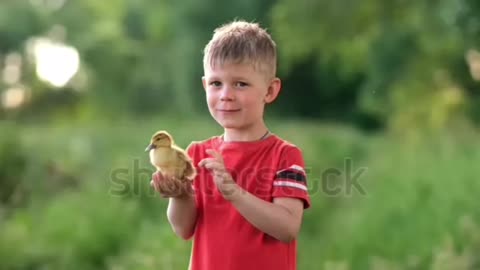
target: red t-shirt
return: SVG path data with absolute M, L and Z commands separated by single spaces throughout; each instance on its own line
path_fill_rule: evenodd
M 221 136 L 211 138 L 205 141 L 192 143 L 188 148 L 188 152 L 196 167 L 198 174 L 194 181 L 195 199 L 197 210 L 197 219 L 193 239 L 191 270 L 274 270 L 296 270 L 296 260 L 297 244 L 295 240 L 287 244 L 276 239 L 257 229 L 242 216 L 231 203 L 224 199 L 216 187 L 210 172 L 203 168 L 198 168 L 198 162 L 209 155 L 205 153 L 205 149 L 214 149 L 222 154 L 227 169 L 239 186 L 261 199 L 272 202 L 274 197 L 292 197 L 301 199 L 304 203 L 304 208 L 309 208 L 310 202 L 306 182 L 306 176 L 304 168 L 304 162 L 301 152 L 296 146 L 281 139 L 274 134 L 264 140 L 253 142 L 224 142 Z

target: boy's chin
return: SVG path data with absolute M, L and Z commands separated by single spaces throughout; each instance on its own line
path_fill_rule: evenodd
M 219 123 L 222 128 L 227 129 L 241 129 L 241 125 L 237 125 L 229 123 Z
M 217 120 L 217 123 L 225 129 L 241 129 L 242 127 L 243 126 L 239 123 L 234 121 Z

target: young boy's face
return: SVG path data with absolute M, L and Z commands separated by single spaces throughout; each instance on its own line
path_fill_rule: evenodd
M 205 65 L 204 69 L 205 75 L 202 79 L 206 94 L 208 107 L 211 114 L 216 121 L 224 128 L 228 129 L 247 130 L 258 126 L 263 123 L 263 115 L 265 103 L 271 102 L 276 96 L 280 87 L 280 83 L 278 79 L 270 79 L 264 73 L 259 71 L 251 63 L 239 64 L 226 62 L 222 65 L 216 65 L 214 68 L 209 65 Z M 278 83 L 278 90 L 272 95 L 272 83 L 274 88 Z

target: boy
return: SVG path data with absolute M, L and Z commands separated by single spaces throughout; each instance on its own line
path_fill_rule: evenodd
M 265 104 L 273 102 L 279 93 L 281 86 L 280 79 L 276 78 L 276 45 L 268 33 L 257 24 L 240 21 L 236 21 L 216 29 L 204 52 L 204 75 L 202 81 L 211 115 L 224 129 L 224 134 L 201 142 L 194 142 L 188 148 L 188 153 L 197 167 L 198 174 L 193 183 L 193 193 L 191 187 L 185 187 L 180 195 L 166 194 L 160 190 L 157 183 L 163 179 L 158 173 L 154 174 L 152 183 L 157 191 L 165 197 L 170 197 L 167 212 L 168 219 L 175 233 L 185 239 L 194 238 L 190 263 L 191 270 L 251 270 L 260 269 L 291 270 L 296 268 L 296 238 L 299 232 L 304 209 L 310 205 L 302 154 L 298 148 L 269 132 L 263 118 Z

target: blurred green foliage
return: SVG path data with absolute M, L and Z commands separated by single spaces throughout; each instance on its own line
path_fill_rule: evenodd
M 281 95 L 267 110 L 268 123 L 272 131 L 302 147 L 308 167 L 313 207 L 306 212 L 299 243 L 299 269 L 352 270 L 414 269 L 445 270 L 480 269 L 480 211 L 475 199 L 480 192 L 478 126 L 480 122 L 480 4 L 477 0 L 441 1 L 370 1 L 282 0 L 225 2 L 217 0 L 194 1 L 142 0 L 5 0 L 0 2 L 0 269 L 186 269 L 191 245 L 175 237 L 165 217 L 166 202 L 154 194 L 149 185 L 152 169 L 143 150 L 152 133 L 159 129 L 169 130 L 180 146 L 223 132 L 208 116 L 200 79 L 202 75 L 202 51 L 214 28 L 235 18 L 258 22 L 267 28 L 277 42 L 279 55 L 279 75 L 284 83 Z M 37 64 L 32 56 L 32 43 L 37 36 L 74 47 L 80 55 L 80 69 L 68 84 L 56 87 L 37 77 Z M 365 194 L 352 185 L 350 177 L 363 170 L 359 182 Z M 25 89 L 25 99 L 11 108 L 4 104 L 18 101 L 18 92 L 11 89 Z M 340 193 L 332 194 L 329 186 L 340 187 Z M 333 177 L 327 173 L 333 169 L 342 173 Z
M 478 179 L 480 155 L 477 133 L 445 134 L 418 141 L 412 141 L 393 135 L 368 135 L 348 127 L 293 121 L 274 121 L 270 122 L 272 131 L 294 142 L 304 150 L 309 176 L 312 208 L 306 211 L 299 243 L 299 269 L 477 269 L 480 265 L 476 252 L 480 246 L 480 214 L 476 197 L 480 190 Z M 20 175 L 33 187 L 27 197 L 29 204 L 16 207 L 3 213 L 0 234 L 0 260 L 2 269 L 35 269 L 42 268 L 65 269 L 184 269 L 188 264 L 190 243 L 175 237 L 165 217 L 166 201 L 155 195 L 149 187 L 150 176 L 153 171 L 143 150 L 148 139 L 158 125 L 172 132 L 181 147 L 186 147 L 191 139 L 191 129 L 195 130 L 197 140 L 221 132 L 212 121 L 198 118 L 192 120 L 155 118 L 136 122 L 120 121 L 113 125 L 98 122 L 84 125 L 7 126 L 18 134 L 15 138 L 26 149 L 35 149 L 39 154 L 23 151 L 21 155 L 29 165 Z M 57 176 L 54 190 L 48 189 L 54 178 L 41 166 L 51 161 L 64 170 L 62 176 Z M 348 173 L 352 176 L 363 168 L 367 169 L 357 180 L 365 194 L 354 186 L 349 186 Z M 324 174 L 333 167 L 342 173 L 334 179 Z M 339 187 L 339 191 L 334 193 L 327 187 Z
M 478 31 L 478 9 L 477 1 L 381 1 L 375 0 L 358 2 L 346 0 L 336 1 L 302 1 L 284 0 L 273 8 L 273 20 L 274 30 L 283 53 L 283 69 L 294 72 L 298 63 L 306 62 L 310 64 L 306 70 L 315 70 L 309 73 L 318 96 L 314 102 L 334 102 L 336 110 L 350 95 L 354 115 L 370 118 L 398 129 L 403 129 L 418 124 L 425 128 L 434 128 L 443 127 L 465 107 L 479 105 L 478 83 L 474 83 L 469 74 L 465 53 L 472 48 L 478 48 L 479 42 L 477 32 L 472 32 L 473 27 Z M 306 86 L 298 88 L 305 94 L 291 93 L 289 99 L 312 100 L 310 94 L 312 88 Z M 333 70 L 329 77 L 321 76 L 326 71 Z M 310 105 L 311 110 L 320 113 L 314 107 Z M 323 97 L 331 92 L 330 99 Z
M 19 135 L 13 127 L 13 125 L 8 128 L 4 126 L 5 130 L 0 136 L 0 169 L 0 192 L 0 204 L 7 205 L 18 203 L 21 199 L 22 196 L 21 191 L 21 181 L 18 181 L 19 176 L 21 177 L 26 166 L 27 160 L 24 148 L 22 150 L 22 145 L 18 139 Z

